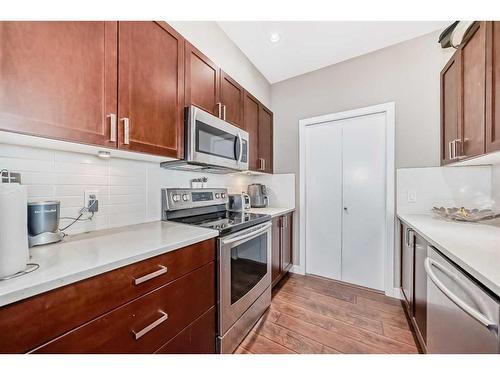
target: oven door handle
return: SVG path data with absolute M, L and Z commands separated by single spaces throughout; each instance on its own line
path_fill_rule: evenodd
M 262 234 L 268 230 L 272 225 L 271 223 L 267 223 L 267 224 L 254 231 L 251 232 L 244 235 L 234 237 L 226 239 L 221 239 L 223 245 L 226 245 L 241 241 L 250 239 L 258 236 Z

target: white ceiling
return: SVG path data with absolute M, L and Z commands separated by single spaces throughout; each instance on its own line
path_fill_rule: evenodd
M 437 30 L 443 29 L 452 21 L 348 21 L 324 22 L 302 21 L 225 21 L 218 23 L 231 40 L 238 46 L 270 82 L 274 83 L 361 55 L 379 49 Z M 280 42 L 274 43 L 269 42 L 271 33 L 280 33 Z

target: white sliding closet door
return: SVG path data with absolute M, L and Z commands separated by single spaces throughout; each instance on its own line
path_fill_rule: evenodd
M 385 113 L 381 113 L 344 119 L 306 127 L 306 174 L 306 273 L 318 275 L 380 290 L 384 290 L 385 222 L 386 176 Z
M 306 253 L 306 272 L 312 274 L 335 279 L 341 279 L 341 241 L 342 199 L 342 128 L 331 123 L 308 126 L 306 130 Z
M 380 290 L 384 289 L 385 224 L 386 176 L 385 113 L 381 113 L 345 120 L 343 127 L 343 206 L 345 207 L 343 217 L 342 256 L 342 281 Z

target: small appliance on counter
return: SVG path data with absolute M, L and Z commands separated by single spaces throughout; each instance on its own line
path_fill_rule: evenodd
M 250 200 L 251 207 L 258 208 L 262 208 L 267 207 L 269 203 L 269 199 L 267 194 L 267 190 L 265 185 L 259 183 L 256 183 L 248 185 L 248 193 Z
M 26 211 L 27 195 L 27 190 L 26 186 L 9 181 L 5 183 L 0 183 L 0 280 L 9 279 L 26 270 L 29 258 L 27 228 L 27 215 Z
M 244 193 L 240 193 L 242 194 L 229 194 L 228 197 L 229 198 L 228 203 L 228 211 L 237 212 L 243 212 L 247 210 L 251 207 L 249 194 Z
M 59 230 L 60 210 L 60 201 L 41 201 L 39 202 L 32 202 L 28 203 L 28 237 L 29 247 L 47 244 L 61 241 L 63 237 L 63 233 Z

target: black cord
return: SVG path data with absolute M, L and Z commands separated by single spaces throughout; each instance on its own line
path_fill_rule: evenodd
M 67 229 L 78 221 L 91 221 L 94 216 L 94 212 L 92 212 L 92 215 L 88 218 L 81 220 L 80 220 L 83 215 L 85 211 L 87 211 L 95 204 L 96 200 L 95 199 L 89 207 L 83 207 L 80 211 L 80 213 L 78 217 L 76 218 L 67 218 L 73 220 L 72 222 L 63 228 L 59 228 L 60 231 L 62 232 Z M 65 217 L 61 218 L 64 219 L 65 219 Z

